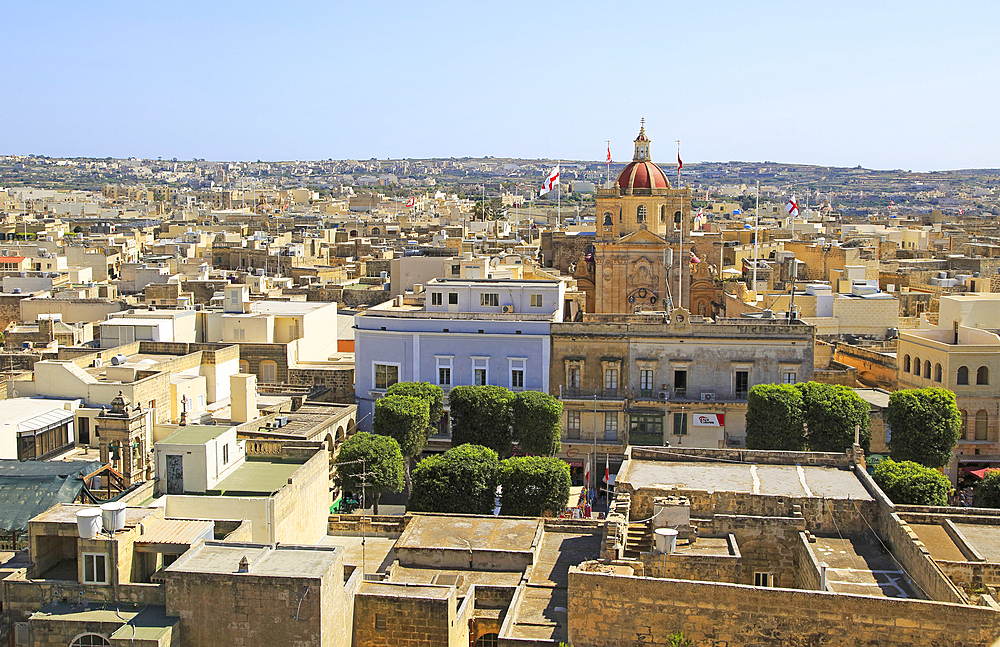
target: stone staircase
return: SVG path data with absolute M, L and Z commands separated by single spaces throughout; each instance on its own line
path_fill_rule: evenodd
M 630 522 L 628 526 L 624 552 L 624 558 L 639 559 L 640 553 L 652 551 L 653 543 L 652 535 L 648 521 L 644 522 Z

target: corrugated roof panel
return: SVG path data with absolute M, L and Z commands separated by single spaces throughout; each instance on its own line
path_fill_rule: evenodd
M 162 519 L 149 524 L 144 532 L 135 543 L 148 545 L 160 544 L 190 545 L 203 538 L 211 540 L 214 536 L 214 521 L 194 520 Z

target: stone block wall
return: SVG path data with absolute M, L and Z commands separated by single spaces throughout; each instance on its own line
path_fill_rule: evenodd
M 288 369 L 288 383 L 299 386 L 311 386 L 316 385 L 328 387 L 328 391 L 318 398 L 319 401 L 347 404 L 353 404 L 355 400 L 354 387 L 354 366 L 341 368 L 318 368 L 298 367 Z
M 423 590 L 444 590 L 449 587 L 410 587 L 381 583 L 363 583 L 355 597 L 354 620 L 355 645 L 369 647 L 462 647 L 461 643 L 453 644 L 451 638 L 453 621 L 457 626 L 457 600 L 453 586 L 446 596 L 420 595 Z M 464 645 L 468 644 L 468 628 L 466 624 Z
M 666 554 L 642 553 L 640 557 L 642 564 L 641 572 L 650 577 L 703 581 L 712 581 L 734 583 L 740 583 L 744 580 L 741 554 L 738 550 L 735 536 L 731 536 L 727 538 L 734 552 L 729 555 L 708 555 L 677 553 Z
M 990 608 L 913 600 L 847 595 L 810 591 L 764 588 L 730 584 L 647 578 L 585 571 L 572 566 L 569 573 L 568 642 L 576 647 L 632 647 L 637 644 L 666 645 L 669 634 L 679 631 L 696 644 L 723 647 L 749 646 L 814 647 L 849 645 L 878 645 L 882 647 L 911 647 L 915 645 L 950 645 L 956 647 L 987 647 L 1000 636 L 1000 613 Z
M 301 451 L 308 452 L 311 457 L 293 474 L 288 483 L 274 495 L 275 541 L 281 543 L 314 544 L 327 534 L 330 503 L 329 454 L 323 443 L 286 443 L 282 448 L 283 457 L 293 458 L 291 452 L 297 451 L 295 445 L 302 445 Z

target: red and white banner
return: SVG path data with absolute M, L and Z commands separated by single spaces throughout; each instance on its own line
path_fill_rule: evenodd
M 724 427 L 724 414 L 708 413 L 694 413 L 692 422 L 693 426 L 710 427 Z
M 792 217 L 796 217 L 799 215 L 799 211 L 796 200 L 794 194 L 786 205 L 786 210 Z
M 405 207 L 409 208 L 410 207 L 414 207 L 416 203 L 416 199 L 415 196 L 411 196 L 405 205 Z
M 559 184 L 560 166 L 556 165 L 552 170 L 544 182 L 539 195 L 544 195 L 551 191 L 555 186 Z

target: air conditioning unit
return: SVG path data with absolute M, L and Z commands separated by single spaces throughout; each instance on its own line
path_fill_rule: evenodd
M 512 305 L 505 305 L 501 306 L 501 312 L 507 314 L 513 314 L 514 312 L 514 306 Z
M 716 394 L 709 392 L 701 392 L 700 397 L 701 401 L 716 401 Z
M 93 361 L 93 367 L 97 368 L 101 368 L 103 365 L 103 359 L 99 357 L 96 357 Z
M 669 400 L 670 395 L 669 391 L 664 390 L 660 390 L 662 391 L 659 391 L 657 396 L 659 400 L 663 400 L 664 401 Z

